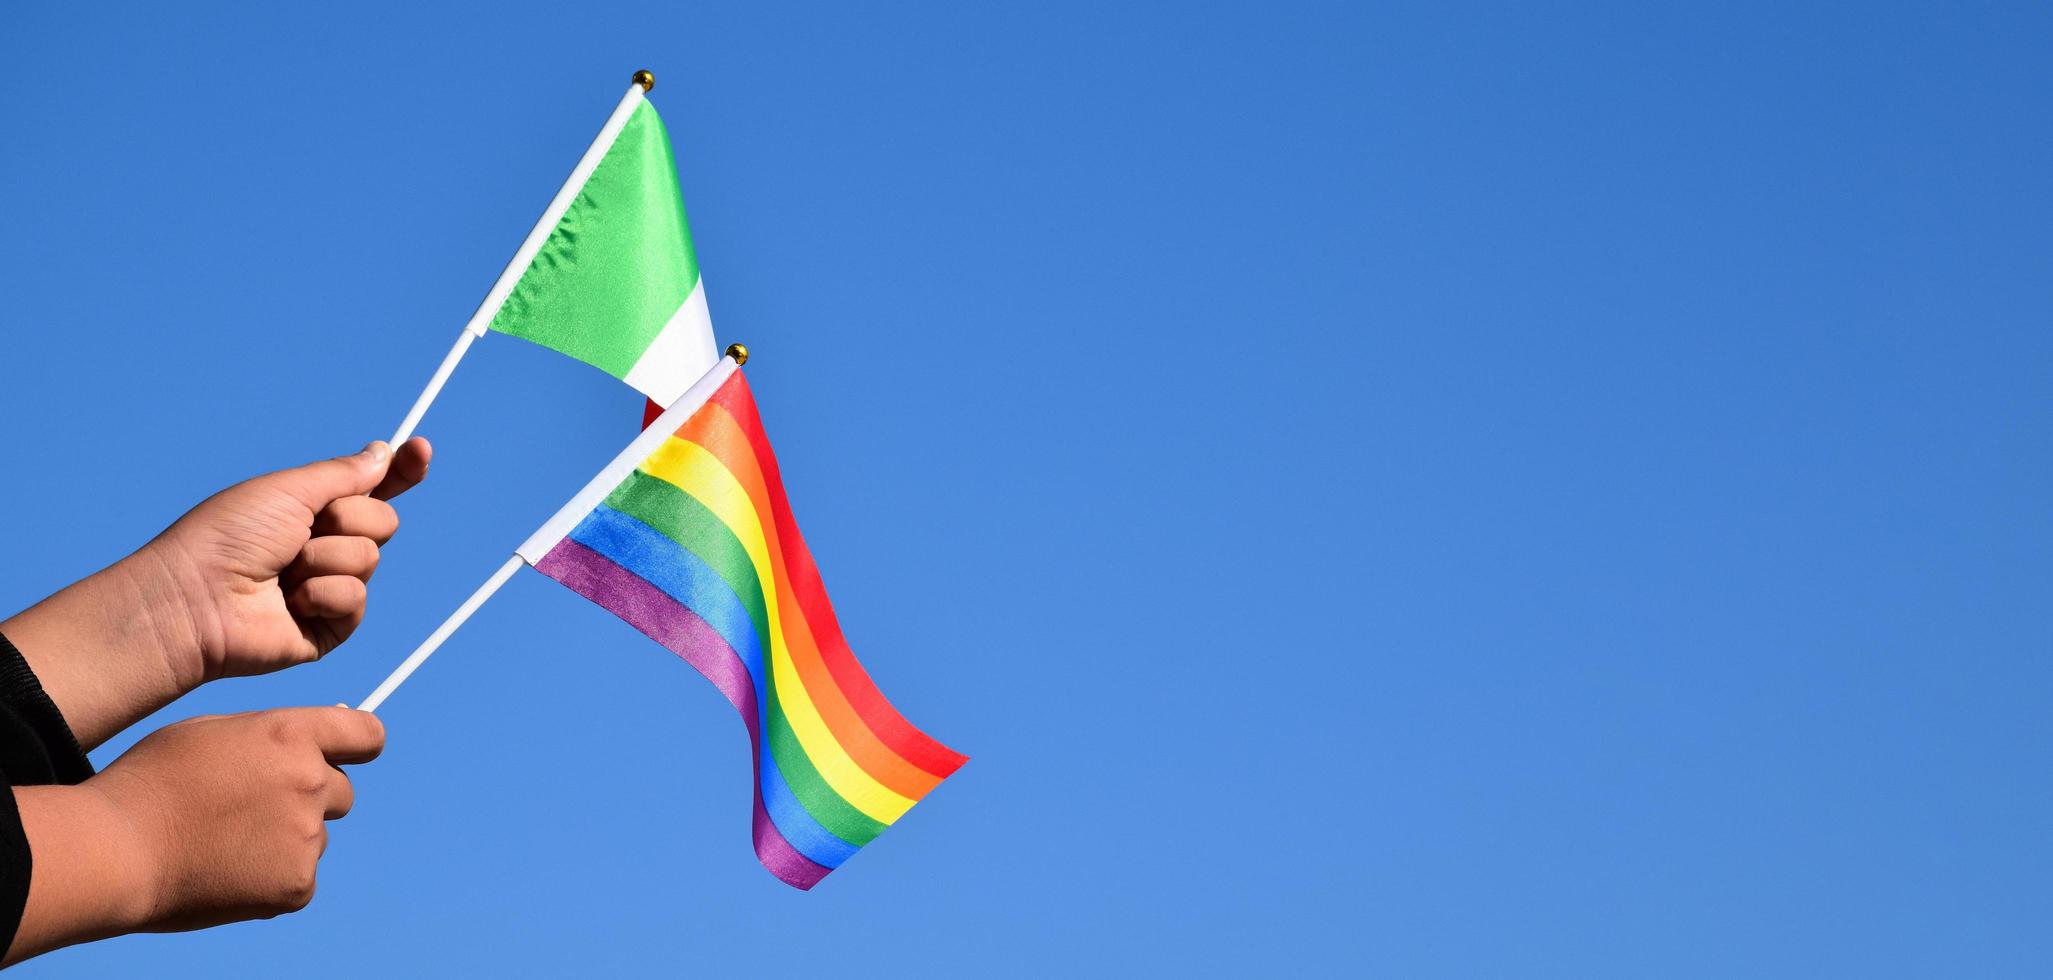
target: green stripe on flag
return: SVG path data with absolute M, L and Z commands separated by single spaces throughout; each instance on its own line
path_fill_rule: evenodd
M 622 379 L 690 294 L 699 277 L 669 140 L 655 108 L 645 102 L 637 107 L 490 324 L 491 330 L 520 337 L 584 361 Z
M 763 737 L 784 780 L 806 810 L 831 834 L 859 848 L 871 841 L 887 827 L 849 803 L 821 775 L 792 728 L 777 691 L 780 682 L 771 663 L 771 637 L 764 600 L 765 570 L 758 570 L 739 539 L 714 513 L 684 490 L 657 477 L 636 470 L 607 497 L 606 506 L 641 523 L 693 553 L 733 589 L 748 610 L 761 646 L 764 678 L 770 689 L 758 693 L 765 700 L 766 720 Z
M 607 507 L 638 520 L 698 555 L 739 596 L 750 617 L 766 655 L 770 648 L 770 630 L 762 582 L 744 545 L 724 523 L 698 500 L 671 483 L 637 470 L 620 483 L 604 501 Z

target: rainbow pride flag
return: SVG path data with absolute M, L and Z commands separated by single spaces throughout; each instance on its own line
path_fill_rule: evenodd
M 760 862 L 785 883 L 807 890 L 883 831 L 967 760 L 909 724 L 879 691 L 846 643 L 812 557 L 792 517 L 776 461 L 745 378 L 732 358 L 723 358 L 519 550 L 522 560 L 622 618 L 691 664 L 715 685 L 743 717 L 754 757 L 753 843 Z

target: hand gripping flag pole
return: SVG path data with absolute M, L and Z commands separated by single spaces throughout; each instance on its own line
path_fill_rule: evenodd
M 536 256 L 653 85 L 653 73 L 641 69 L 633 74 L 630 86 L 597 135 L 486 296 L 401 423 L 388 444 L 397 447 L 409 438 L 473 342 L 483 336 Z
M 518 551 L 504 563 L 363 700 L 357 709 L 373 713 L 445 642 L 532 557 Z M 542 527 L 530 541 L 555 532 L 558 537 L 602 499 L 606 491 L 669 434 L 663 426 L 652 425 Z M 725 356 L 680 398 L 672 410 L 687 416 L 699 407 L 721 379 L 750 358 L 746 346 L 738 343 L 728 346 Z

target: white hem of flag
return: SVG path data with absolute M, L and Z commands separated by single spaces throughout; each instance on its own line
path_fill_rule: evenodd
M 679 396 L 661 416 L 646 429 L 516 550 L 516 554 L 530 565 L 536 564 L 565 537 L 650 455 L 697 411 L 738 367 L 733 360 L 722 356 Z
M 622 379 L 659 405 L 668 407 L 719 358 L 713 334 L 701 275 L 689 295 Z

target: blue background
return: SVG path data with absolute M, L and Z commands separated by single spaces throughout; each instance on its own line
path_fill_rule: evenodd
M 744 730 L 711 686 L 635 632 L 543 577 L 525 572 L 388 704 L 388 755 L 358 772 L 359 810 L 337 826 L 314 906 L 298 916 L 190 935 L 133 937 L 44 957 L 24 975 L 595 973 L 820 975 L 1301 972 L 1422 976 L 2043 976 L 2053 970 L 2049 623 L 2053 254 L 2053 15 L 2039 4 L 1733 3 L 1663 11 L 1621 2 L 1565 5 L 1022 5 L 502 4 L 462 11 L 374 3 L 181 11 L 154 5 L 14 4 L 0 38 L 7 467 L 0 601 L 11 610 L 121 555 L 219 485 L 386 435 L 638 67 L 655 70 L 722 341 L 741 340 L 803 522 L 857 650 L 910 718 L 974 757 L 968 767 L 812 895 L 777 884 L 750 855 Z M 370 623 L 323 664 L 203 689 L 158 717 L 359 698 L 636 428 L 639 398 L 602 374 L 513 339 L 480 342 L 424 425 L 439 454 L 374 585 Z

